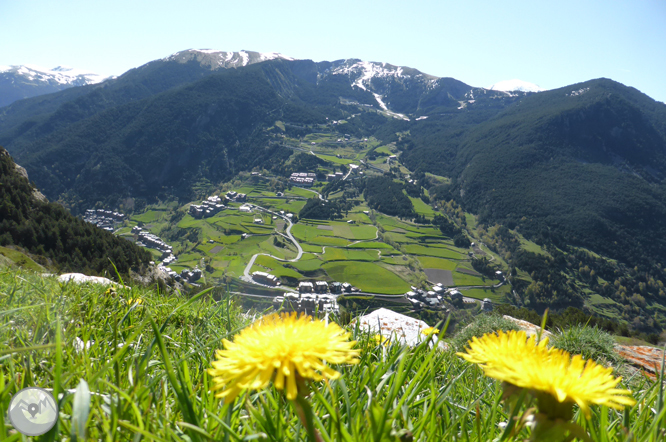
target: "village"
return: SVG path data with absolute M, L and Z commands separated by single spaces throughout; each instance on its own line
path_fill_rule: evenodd
M 297 283 L 296 290 L 288 288 L 280 295 L 274 297 L 272 301 L 275 306 L 298 312 L 312 312 L 316 310 L 328 312 L 338 311 L 336 299 L 339 295 L 355 294 L 362 297 L 383 296 L 375 293 L 365 293 L 348 282 L 313 280 L 290 281 L 290 285 Z M 431 288 L 426 290 L 412 286 L 410 290 L 403 293 L 402 300 L 415 311 L 426 309 L 447 311 L 451 304 L 479 303 L 483 311 L 491 311 L 494 303 L 488 298 L 480 299 L 466 298 L 457 288 L 437 282 L 431 282 Z M 158 269 L 176 282 L 187 283 L 196 287 L 204 272 L 195 265 L 193 269 L 178 265 L 178 272 L 168 266 L 177 260 L 172 247 L 159 237 L 138 226 L 131 227 L 131 234 L 137 245 L 154 249 L 161 253 L 161 261 L 158 265 Z M 200 202 L 190 204 L 186 211 L 195 219 L 203 219 L 212 217 L 227 209 L 236 210 L 240 213 L 251 213 L 255 211 L 255 205 L 248 203 L 246 193 L 230 190 L 222 195 L 212 195 Z M 100 209 L 86 211 L 86 220 L 97 224 L 104 228 L 121 222 L 125 219 L 125 215 L 107 210 Z M 267 271 L 253 271 L 248 282 L 270 288 L 281 288 L 284 281 Z M 300 187 L 310 187 L 317 178 L 313 172 L 293 172 L 289 179 L 292 185 Z M 273 213 L 273 220 L 280 217 L 290 221 L 295 215 L 281 210 Z M 342 171 L 326 176 L 327 182 L 346 178 Z M 254 224 L 264 224 L 264 218 L 256 215 L 251 219 Z M 248 238 L 248 233 L 241 233 L 241 240 Z M 503 275 L 498 271 L 496 276 L 500 281 Z M 367 216 L 370 212 L 364 209 L 361 213 Z M 283 192 L 275 192 L 278 198 L 282 196 Z M 242 203 L 232 207 L 228 203 Z M 353 172 L 355 168 L 350 168 L 349 173 Z M 348 220 L 349 225 L 355 221 Z
M 85 211 L 83 219 L 87 222 L 91 223 L 104 230 L 111 232 L 113 232 L 116 225 L 125 221 L 126 217 L 124 214 L 118 212 L 102 209 L 89 209 Z

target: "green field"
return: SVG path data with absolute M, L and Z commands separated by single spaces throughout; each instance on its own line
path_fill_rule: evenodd
M 321 278 L 328 274 L 331 279 L 349 282 L 368 292 L 399 294 L 409 290 L 410 282 L 419 281 L 419 269 L 406 267 L 411 257 L 418 259 L 421 268 L 455 270 L 457 265 L 470 268 L 466 251 L 454 247 L 451 239 L 442 235 L 438 228 L 431 225 L 420 225 L 373 211 L 369 217 L 370 209 L 358 198 L 345 220 L 318 220 L 302 219 L 292 226 L 292 233 L 306 253 L 299 262 L 281 262 L 280 259 L 293 259 L 296 255 L 296 247 L 287 239 L 276 233 L 283 232 L 286 223 L 258 210 L 251 213 L 242 213 L 237 210 L 241 203 L 231 203 L 229 208 L 207 219 L 196 219 L 187 214 L 188 206 L 150 206 L 146 212 L 134 216 L 122 231 L 128 233 L 132 225 L 141 222 L 151 233 L 170 232 L 176 239 L 166 241 L 174 246 L 178 259 L 170 267 L 177 272 L 186 268 L 212 266 L 213 270 L 205 273 L 214 281 L 226 275 L 234 277 L 240 276 L 253 255 L 262 253 L 273 256 L 259 256 L 251 271 L 264 270 L 285 278 L 304 279 L 303 271 L 310 277 Z M 251 177 L 245 174 L 233 190 L 247 194 L 252 203 L 277 211 L 298 214 L 306 200 L 266 198 L 275 195 L 275 190 L 270 184 L 270 177 Z M 317 147 L 339 153 L 346 161 L 364 156 L 365 149 L 352 144 L 328 147 L 326 135 L 317 134 L 312 140 L 318 143 Z M 492 281 L 483 282 L 480 277 L 454 272 L 454 283 L 462 286 L 477 285 L 491 285 Z M 316 195 L 309 190 L 294 187 L 284 191 L 286 197 L 299 198 L 311 198 Z M 417 213 L 432 217 L 435 211 L 418 198 L 411 198 Z M 378 239 L 378 227 L 384 229 L 385 242 Z M 179 220 L 175 227 L 169 223 L 177 214 Z M 264 224 L 254 224 L 256 217 L 262 217 Z M 159 253 L 151 249 L 155 259 L 159 261 Z M 391 152 L 385 145 L 382 151 Z M 248 238 L 242 239 L 241 234 L 246 234 Z M 351 225 L 346 219 L 356 221 Z
M 477 299 L 482 300 L 486 298 L 490 299 L 494 303 L 505 303 L 506 301 L 505 295 L 509 290 L 509 286 L 503 286 L 494 290 L 488 289 L 477 288 L 464 290 L 461 292 L 464 296 Z
M 444 259 L 437 258 L 424 256 L 420 256 L 418 259 L 423 269 L 432 268 L 446 270 L 456 270 L 457 262 Z
M 376 293 L 395 294 L 399 294 L 404 293 L 409 290 L 411 285 L 393 273 L 375 264 L 367 262 L 336 262 L 325 263 L 322 267 L 333 281 L 348 282 L 364 291 Z
M 427 217 L 433 217 L 435 213 L 431 207 L 427 204 L 423 202 L 420 198 L 409 197 L 412 203 L 417 214 L 421 215 L 425 215 Z
M 374 250 L 368 250 L 346 249 L 327 247 L 325 253 L 320 257 L 327 261 L 349 260 L 350 261 L 356 260 L 361 261 L 373 261 L 378 260 L 378 252 Z
M 276 276 L 281 277 L 289 277 L 299 279 L 304 278 L 301 274 L 292 269 L 284 267 L 290 263 L 281 262 L 273 258 L 263 255 L 259 255 L 256 259 L 251 271 L 251 272 L 258 271 L 267 271 Z
M 419 255 L 436 257 L 445 258 L 458 259 L 462 259 L 463 255 L 447 248 L 439 247 L 429 247 L 416 244 L 409 244 L 404 246 L 404 250 L 408 253 L 415 255 Z
M 494 281 L 486 277 L 485 280 L 481 277 L 470 275 L 456 271 L 452 272 L 454 283 L 457 286 L 490 286 L 499 281 Z

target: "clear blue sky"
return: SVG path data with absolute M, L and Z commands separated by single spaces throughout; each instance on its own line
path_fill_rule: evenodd
M 666 101 L 666 0 L 565 0 L 551 1 L 529 0 L 456 0 L 398 1 L 392 0 L 228 1 L 202 0 L 172 1 L 124 0 L 106 1 L 0 0 L 0 65 L 36 64 L 45 67 L 66 65 L 108 75 L 117 75 L 152 60 L 189 48 L 210 48 L 228 51 L 247 50 L 274 52 L 315 61 L 355 58 L 413 67 L 432 75 L 453 77 L 474 86 L 488 86 L 499 81 L 517 78 L 550 89 L 594 78 L 607 77 L 636 88 L 660 101 Z

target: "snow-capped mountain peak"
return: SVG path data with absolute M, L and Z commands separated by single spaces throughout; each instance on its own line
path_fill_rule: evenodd
M 27 81 L 34 81 L 46 83 L 56 83 L 62 85 L 80 86 L 90 84 L 95 84 L 104 81 L 106 77 L 85 70 L 77 69 L 65 66 L 59 66 L 49 69 L 34 65 L 28 64 L 29 65 L 7 66 L 0 66 L 0 73 L 5 74 L 11 74 L 22 77 Z
M 516 79 L 501 81 L 490 86 L 485 89 L 507 92 L 517 91 L 522 92 L 541 92 L 547 90 L 547 89 L 542 88 L 535 84 Z
M 15 101 L 22 99 L 44 94 L 56 92 L 73 86 L 84 86 L 99 83 L 113 77 L 107 77 L 84 70 L 63 66 L 58 66 L 51 69 L 29 64 L 26 65 L 0 66 L 0 107 L 8 105 Z
M 295 59 L 275 52 L 263 53 L 243 50 L 236 52 L 228 52 L 219 50 L 207 49 L 190 49 L 175 53 L 163 59 L 165 61 L 175 61 L 181 63 L 185 63 L 193 60 L 198 62 L 203 66 L 208 67 L 212 70 L 228 68 L 234 68 L 241 67 L 256 63 L 276 59 L 293 60 Z

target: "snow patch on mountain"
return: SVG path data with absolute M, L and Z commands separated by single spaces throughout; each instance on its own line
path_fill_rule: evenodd
M 248 53 L 244 51 L 242 51 L 238 54 L 240 54 L 242 58 L 242 66 L 246 66 L 248 64 L 250 57 Z
M 78 86 L 99 83 L 109 78 L 86 70 L 78 69 L 66 66 L 59 66 L 49 69 L 34 65 L 28 64 L 29 65 L 7 66 L 0 66 L 0 73 L 7 73 L 16 75 L 24 78 L 30 81 L 36 81 L 48 83 L 56 83 L 62 85 L 74 85 Z
M 490 86 L 485 89 L 507 92 L 517 91 L 522 92 L 540 92 L 548 90 L 543 88 L 542 88 L 535 84 L 520 80 L 515 79 L 509 80 L 501 81 Z
M 260 62 L 277 59 L 294 60 L 294 58 L 290 57 L 274 52 L 263 53 L 243 50 L 236 52 L 228 52 L 219 50 L 207 49 L 189 49 L 187 50 L 178 52 L 162 59 L 162 61 L 174 61 L 184 63 L 194 60 L 203 66 L 208 67 L 212 70 L 241 67 Z
M 294 58 L 278 53 L 274 52 L 270 52 L 268 53 L 259 53 L 260 55 L 260 59 L 263 61 L 271 60 L 276 59 L 282 59 L 290 61 L 296 60 Z
M 383 102 L 383 98 L 380 94 L 374 93 L 373 94 L 381 109 L 388 115 L 395 118 L 402 119 L 406 121 L 410 121 L 410 120 L 406 115 L 394 112 L 388 109 L 387 105 Z
M 358 76 L 352 84 L 352 85 L 360 88 L 366 90 L 373 78 L 392 77 L 396 78 L 405 77 L 411 77 L 411 75 L 407 75 L 402 67 L 398 67 L 385 63 L 370 62 L 353 60 L 345 60 L 342 65 L 335 68 L 331 72 L 331 74 L 353 75 L 357 74 Z
M 374 93 L 373 94 L 379 105 L 382 110 L 387 111 L 388 111 L 388 109 L 385 103 L 383 102 L 382 97 L 381 95 Z

